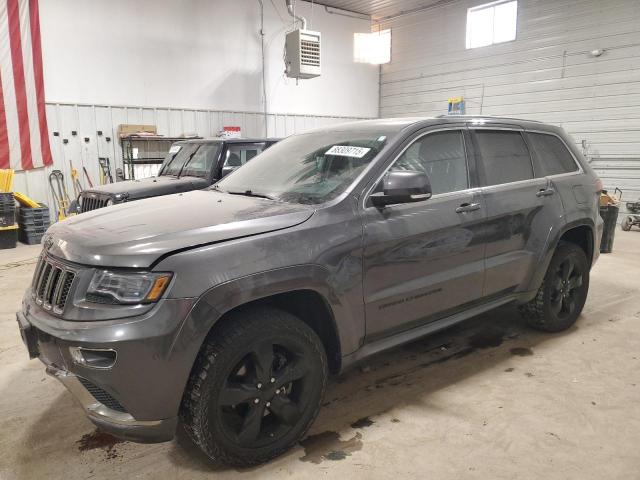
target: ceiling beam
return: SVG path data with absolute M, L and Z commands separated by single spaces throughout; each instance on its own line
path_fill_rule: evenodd
M 318 5 L 323 6 L 326 8 L 334 8 L 334 9 L 352 13 L 359 15 L 368 17 L 372 17 L 372 15 L 364 12 L 362 12 L 351 10 L 345 9 L 331 4 L 331 2 L 328 3 L 322 0 L 318 1 L 304 0 L 300 0 L 309 3 L 313 3 L 314 5 Z

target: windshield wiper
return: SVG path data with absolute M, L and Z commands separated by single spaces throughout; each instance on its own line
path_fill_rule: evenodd
M 226 193 L 234 195 L 239 195 L 251 197 L 263 198 L 271 200 L 277 200 L 275 197 L 264 194 L 258 193 L 251 190 L 246 190 L 244 191 L 226 191 Z

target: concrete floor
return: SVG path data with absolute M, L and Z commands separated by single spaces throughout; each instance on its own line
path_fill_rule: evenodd
M 118 441 L 96 432 L 62 386 L 45 375 L 41 363 L 28 360 L 13 317 L 23 292 L 30 279 L 39 247 L 24 247 L 0 253 L 0 479 L 174 478 L 181 479 L 216 478 L 389 478 L 568 479 L 640 479 L 640 231 L 617 232 L 614 254 L 603 255 L 593 271 L 589 298 L 580 322 L 566 333 L 551 335 L 528 330 L 511 307 L 478 317 L 446 332 L 381 355 L 362 367 L 332 381 L 327 393 L 324 407 L 307 440 L 294 450 L 267 465 L 243 472 L 210 463 L 180 434 L 175 442 L 147 446 Z

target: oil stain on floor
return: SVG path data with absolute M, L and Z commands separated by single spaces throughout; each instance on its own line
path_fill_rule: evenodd
M 524 357 L 525 356 L 529 356 L 533 355 L 533 351 L 529 348 L 523 347 L 517 347 L 509 349 L 512 355 Z
M 104 450 L 106 453 L 106 459 L 116 459 L 119 455 L 115 446 L 125 441 L 97 429 L 92 432 L 84 435 L 77 442 L 79 451 L 82 452 L 98 449 Z
M 372 421 L 369 417 L 364 417 L 357 420 L 351 424 L 351 428 L 358 429 L 365 428 L 370 426 L 374 424 L 376 422 Z
M 310 435 L 299 443 L 305 449 L 305 455 L 299 459 L 301 461 L 319 464 L 326 460 L 334 461 L 343 460 L 355 452 L 361 450 L 363 445 L 361 433 L 357 433 L 351 438 L 347 440 L 341 440 L 340 436 L 337 432 L 327 431 L 314 435 Z
M 502 330 L 486 328 L 488 329 L 478 332 L 468 338 L 468 345 L 473 349 L 481 349 L 492 348 L 500 346 L 505 339 L 507 333 Z

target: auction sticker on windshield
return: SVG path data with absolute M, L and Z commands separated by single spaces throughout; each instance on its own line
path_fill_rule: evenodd
M 334 155 L 347 157 L 360 158 L 364 157 L 371 149 L 371 148 L 360 147 L 356 146 L 347 146 L 333 145 L 329 150 L 325 152 L 325 155 Z
M 181 146 L 179 145 L 172 145 L 169 150 L 169 153 L 177 153 L 181 148 Z

